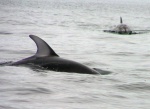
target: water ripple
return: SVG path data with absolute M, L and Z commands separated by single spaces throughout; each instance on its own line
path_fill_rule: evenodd
M 8 106 L 0 105 L 0 109 L 18 109 L 10 106 Z
M 120 85 L 115 86 L 119 89 L 126 91 L 143 91 L 141 92 L 146 91 L 150 91 L 150 84 L 141 82 L 137 82 L 139 83 L 133 83 Z
M 14 34 L 9 32 L 4 31 L 0 31 L 0 35 L 7 35 Z
M 9 88 L 5 89 L 2 89 L 0 90 L 1 94 L 3 92 L 14 92 L 18 95 L 28 95 L 32 94 L 30 95 L 35 94 L 50 94 L 53 92 L 49 90 L 50 89 L 38 87 L 36 88 L 19 88 L 7 89 Z

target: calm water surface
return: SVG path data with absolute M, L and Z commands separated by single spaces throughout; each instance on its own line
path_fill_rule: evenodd
M 0 63 L 15 61 L 25 58 L 32 55 L 36 52 L 36 45 L 28 36 L 30 33 L 38 36 L 45 40 L 55 51 L 60 56 L 64 58 L 74 60 L 90 67 L 95 67 L 104 70 L 108 70 L 112 72 L 111 74 L 98 76 L 94 75 L 60 72 L 56 72 L 34 68 L 7 66 L 0 66 L 0 109 L 80 109 L 149 109 L 150 105 L 150 33 L 131 35 L 120 35 L 104 33 L 102 30 L 111 28 L 119 24 L 119 17 L 122 16 L 124 23 L 128 24 L 132 29 L 139 30 L 150 30 L 150 0 L 120 0 L 98 0 L 83 0 L 79 1 L 67 0 L 62 1 L 48 0 L 0 0 Z

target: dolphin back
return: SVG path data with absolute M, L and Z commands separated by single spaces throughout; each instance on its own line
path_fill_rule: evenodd
M 10 65 L 27 65 L 31 66 L 33 65 L 37 66 L 36 65 L 41 67 L 44 68 L 55 71 L 62 72 L 70 72 L 86 74 L 101 74 L 98 72 L 103 72 L 100 70 L 98 70 L 90 68 L 80 63 L 74 61 L 61 58 L 57 55 L 54 51 L 45 41 L 38 37 L 34 35 L 29 35 L 30 38 L 35 42 L 37 46 L 37 50 L 36 54 L 32 56 L 21 60 L 13 63 Z

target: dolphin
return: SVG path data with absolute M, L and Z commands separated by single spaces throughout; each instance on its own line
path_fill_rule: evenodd
M 11 65 L 15 66 L 20 65 L 33 65 L 42 66 L 40 67 L 45 68 L 49 70 L 61 72 L 70 72 L 86 74 L 107 74 L 110 72 L 108 71 L 104 71 L 99 69 L 93 68 L 93 69 L 86 66 L 80 63 L 70 60 L 64 59 L 60 57 L 59 56 L 59 55 L 55 53 L 55 52 L 45 41 L 38 37 L 34 35 L 29 35 L 29 36 L 36 44 L 37 48 L 37 52 L 32 56 L 21 60 L 16 62 L 11 63 Z
M 122 34 L 132 34 L 132 32 L 129 26 L 125 24 L 123 24 L 123 21 L 121 16 L 120 18 L 120 24 L 113 30 L 117 33 Z
M 114 29 L 110 30 L 104 30 L 104 32 L 114 33 L 121 34 L 130 34 L 128 35 L 133 34 L 139 34 L 139 33 L 132 30 L 130 28 L 128 25 L 124 24 L 123 23 L 122 17 L 120 17 L 120 24 L 115 27 Z

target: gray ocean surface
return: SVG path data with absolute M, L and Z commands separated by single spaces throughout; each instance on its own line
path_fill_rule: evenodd
M 102 30 L 112 28 L 118 24 L 119 24 L 120 16 L 123 18 L 123 22 L 129 25 L 132 29 L 139 30 L 150 30 L 150 0 L 0 0 L 0 63 L 15 61 L 34 55 L 36 51 L 36 45 L 28 36 L 32 34 L 36 35 L 45 40 L 54 50 L 60 57 L 76 61 L 92 68 L 94 67 L 99 69 L 111 71 L 113 73 L 106 75 L 95 75 L 61 72 L 57 72 L 40 69 L 24 67 L 22 66 L 0 66 L 0 109 L 149 109 L 150 107 L 150 33 L 131 35 L 121 35 L 105 33 Z

